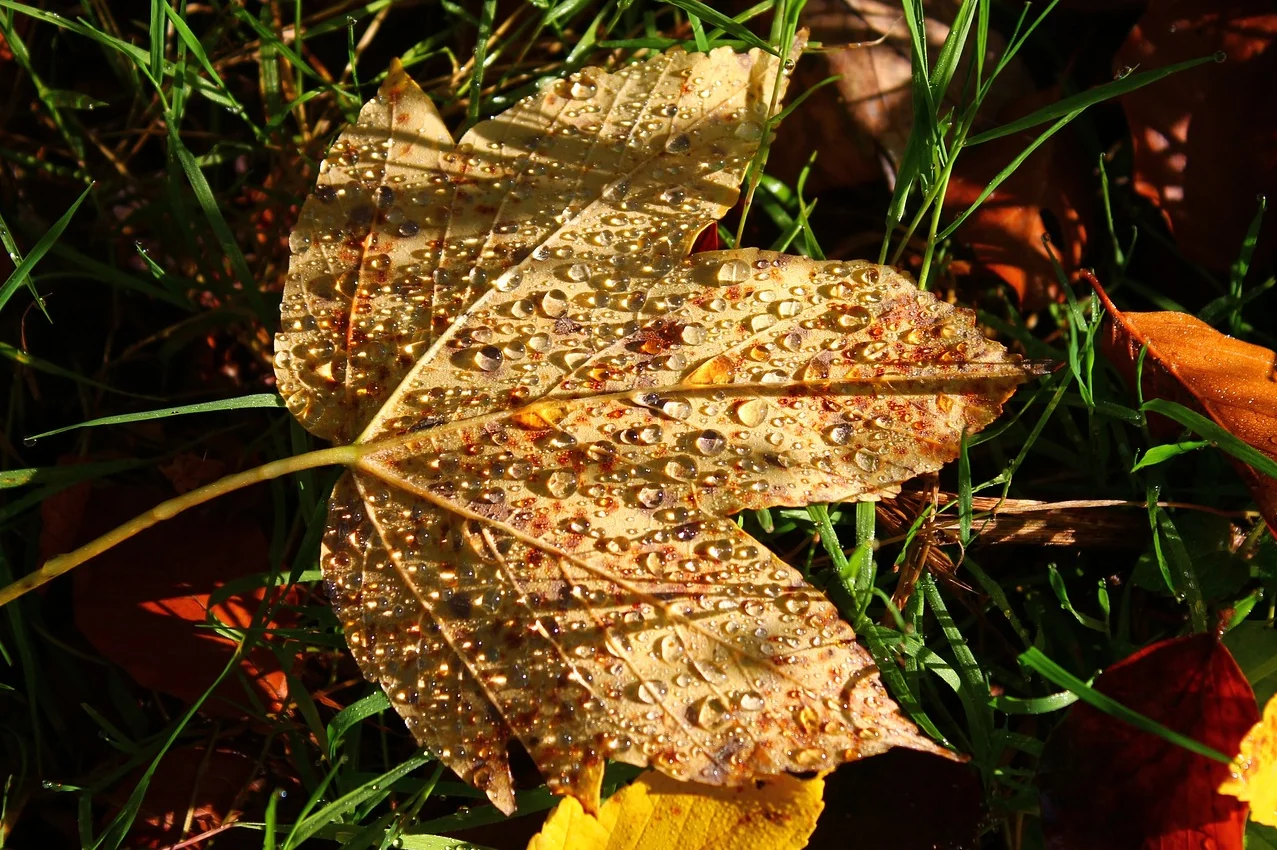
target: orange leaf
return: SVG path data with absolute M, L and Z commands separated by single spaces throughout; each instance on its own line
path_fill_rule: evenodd
M 268 542 L 260 527 L 243 514 L 225 516 L 226 503 L 201 512 L 188 512 L 153 527 L 98 556 L 74 575 L 74 611 L 77 627 L 102 655 L 124 669 L 138 684 L 194 703 L 225 668 L 235 649 L 235 641 L 202 627 L 210 613 L 210 594 L 229 580 L 269 570 Z M 85 542 L 159 500 L 155 490 L 115 487 L 94 493 L 80 539 Z M 242 676 L 267 711 L 279 711 L 287 700 L 287 680 L 276 654 L 260 644 L 241 663 Z M 249 699 L 237 676 L 225 679 L 203 705 L 204 712 L 228 718 L 243 718 Z M 216 620 L 237 628 L 250 626 L 264 590 L 260 588 L 230 597 L 212 608 Z
M 1277 697 L 1268 701 L 1262 719 L 1254 725 L 1242 740 L 1238 754 L 1233 763 L 1230 777 L 1219 786 L 1219 793 L 1230 795 L 1250 804 L 1252 820 L 1267 825 L 1277 827 Z
M 1149 348 L 1143 370 L 1143 393 L 1145 398 L 1166 398 L 1199 410 L 1235 436 L 1277 461 L 1277 355 L 1271 350 L 1226 336 L 1193 316 L 1176 312 L 1124 313 L 1118 310 L 1093 275 L 1083 272 L 1111 319 L 1104 345 L 1106 355 L 1124 375 L 1129 387 L 1134 385 L 1136 363 L 1145 344 Z M 1277 537 L 1277 481 L 1238 461 L 1232 461 L 1247 484 L 1273 534 Z

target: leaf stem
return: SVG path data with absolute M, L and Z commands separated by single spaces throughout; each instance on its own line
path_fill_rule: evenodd
M 198 505 L 247 486 L 311 468 L 335 465 L 353 466 L 369 449 L 367 445 L 344 445 L 315 451 L 278 460 L 228 476 L 164 502 L 71 552 L 51 558 L 43 566 L 0 589 L 0 607 L 5 605 L 154 525 Z

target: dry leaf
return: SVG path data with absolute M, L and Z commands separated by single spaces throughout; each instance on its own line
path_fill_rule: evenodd
M 561 800 L 527 850 L 711 850 L 796 850 L 805 846 L 822 809 L 823 779 L 802 780 L 786 775 L 737 788 L 716 788 L 675 781 L 659 773 L 649 772 L 606 801 L 596 819 L 588 815 L 574 798 Z
M 267 589 L 259 586 L 213 601 L 226 583 L 270 570 L 270 542 L 250 513 L 234 510 L 232 500 L 203 511 L 188 511 L 143 532 L 100 555 L 74 576 L 73 611 L 77 628 L 100 655 L 122 668 L 142 687 L 170 694 L 189 704 L 198 700 L 231 660 L 239 642 L 204 626 L 209 619 L 241 630 L 253 626 Z M 288 669 L 272 646 L 272 630 L 296 627 L 296 618 L 286 604 L 266 626 L 267 632 L 239 664 L 237 674 L 222 681 L 200 708 L 208 715 L 240 720 L 254 701 L 268 712 L 278 712 L 288 704 Z M 86 542 L 157 503 L 165 494 L 154 488 L 115 486 L 94 491 L 86 504 L 76 543 Z
M 813 61 L 801 63 L 796 71 L 795 86 L 802 91 L 833 75 L 840 76 L 835 85 L 818 90 L 786 121 L 787 132 L 780 134 L 769 162 L 777 176 L 792 181 L 807 164 L 812 151 L 818 152 L 807 187 L 814 194 L 830 187 L 849 187 L 886 178 L 890 185 L 903 155 L 913 121 L 911 36 L 898 0 L 810 0 L 803 8 L 801 20 L 823 46 Z M 934 64 L 961 4 L 955 0 L 927 0 L 924 24 L 929 68 Z M 989 94 L 984 106 L 990 116 L 996 114 L 1006 102 L 1031 94 L 1031 81 L 1018 59 L 1012 59 Z M 945 100 L 953 107 L 960 100 L 974 41 L 973 37 L 957 66 L 954 85 Z M 986 67 L 1002 54 L 1005 44 L 997 31 L 989 32 Z
M 859 262 L 817 262 L 752 249 L 687 255 L 697 233 L 736 202 L 739 181 L 765 130 L 779 63 L 773 56 L 720 49 L 695 56 L 677 50 L 610 74 L 589 68 L 469 131 L 455 148 L 429 100 L 398 68 L 333 147 L 295 233 L 276 361 L 279 384 L 290 408 L 312 433 L 361 446 L 360 457 L 334 490 L 321 565 L 353 652 L 367 675 L 381 683 L 419 742 L 508 813 L 515 807 L 506 745 L 517 738 L 556 793 L 573 795 L 594 812 L 605 759 L 657 767 L 674 778 L 741 786 L 759 775 L 823 769 L 897 745 L 938 752 L 891 703 L 866 652 L 829 602 L 727 517 L 745 508 L 892 495 L 902 481 L 956 457 L 961 431 L 982 428 L 1030 371 L 976 331 L 972 314 L 939 302 L 890 268 Z
M 1076 268 L 1082 261 L 1087 241 L 1087 221 L 1092 191 L 1089 170 L 1066 140 L 1056 135 L 1034 152 L 1003 182 L 959 228 L 954 238 L 968 248 L 975 263 L 1013 288 L 1024 311 L 1033 311 L 1061 298 L 1051 255 L 1067 269 Z M 965 150 L 957 161 L 944 201 L 947 211 L 955 216 L 969 207 L 1010 160 L 1032 143 L 1042 128 L 1034 128 Z M 1061 98 L 1057 89 L 1050 89 L 1016 101 L 1001 112 L 999 123 L 1007 123 Z M 1055 226 L 1056 234 L 1049 251 L 1041 237 L 1048 232 L 1048 218 Z
M 1232 796 L 1250 805 L 1252 821 L 1277 827 L 1277 697 L 1268 701 L 1261 720 L 1254 725 L 1241 741 L 1239 752 L 1233 761 L 1230 777 L 1219 786 L 1219 793 Z
M 1200 410 L 1230 433 L 1277 461 L 1277 355 L 1274 351 L 1227 336 L 1194 316 L 1176 312 L 1124 313 L 1116 309 L 1094 276 L 1086 275 L 1111 319 L 1104 344 L 1107 356 L 1123 372 L 1129 386 L 1134 386 L 1135 366 L 1143 345 L 1149 347 L 1143 368 L 1144 398 L 1163 397 Z M 1233 463 L 1246 482 L 1273 534 L 1277 536 L 1277 481 L 1240 462 Z
M 1177 74 L 1170 85 L 1150 86 L 1125 94 L 1120 100 L 1131 130 L 1134 189 L 1161 210 L 1186 260 L 1221 270 L 1236 260 L 1249 225 L 1257 209 L 1256 196 L 1277 193 L 1277 92 L 1271 81 L 1277 78 L 1277 13 L 1271 0 L 1179 0 L 1150 3 L 1112 62 L 1118 74 L 1135 67 L 1156 68 L 1222 51 L 1227 61 L 1210 64 Z M 1265 219 L 1252 262 L 1261 267 L 1271 261 L 1277 227 L 1271 214 Z

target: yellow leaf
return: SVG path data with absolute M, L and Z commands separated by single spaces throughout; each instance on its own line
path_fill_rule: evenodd
M 596 819 L 585 813 L 575 798 L 565 798 L 550 815 L 539 834 L 532 839 L 527 850 L 667 850 L 790 850 L 805 846 L 822 809 L 823 778 L 804 780 L 785 775 L 739 787 L 718 787 L 679 782 L 650 771 L 607 800 Z
M 398 66 L 326 156 L 315 192 L 300 212 L 276 342 L 276 376 L 289 409 L 315 435 L 354 446 L 357 458 L 333 490 L 320 564 L 351 650 L 366 676 L 382 685 L 418 742 L 507 813 L 516 806 L 507 745 L 519 740 L 552 790 L 595 812 L 606 760 L 652 767 L 680 780 L 745 788 L 757 777 L 827 769 L 898 746 L 943 754 L 892 703 L 866 650 L 829 600 L 730 519 L 741 510 L 893 495 L 902 482 L 956 458 L 962 437 L 992 422 L 1015 387 L 1035 373 L 977 330 L 973 314 L 936 299 L 893 268 L 863 261 L 820 262 L 751 248 L 689 255 L 696 234 L 736 203 L 743 174 L 769 132 L 784 79 L 777 56 L 721 48 L 699 55 L 676 50 L 610 72 L 587 67 L 451 140 L 431 102 Z
M 1262 719 L 1243 737 L 1239 752 L 1232 764 L 1230 777 L 1219 787 L 1219 793 L 1235 797 L 1251 806 L 1251 819 L 1258 823 L 1277 827 L 1277 697 L 1268 700 Z

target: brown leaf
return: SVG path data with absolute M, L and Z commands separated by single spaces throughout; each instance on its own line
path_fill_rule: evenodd
M 960 227 L 954 238 L 968 246 L 977 264 L 1014 289 L 1025 310 L 1035 310 L 1059 298 L 1059 289 L 1050 253 L 1041 238 L 1048 231 L 1046 216 L 1059 228 L 1051 246 L 1057 260 L 1067 269 L 1079 266 L 1086 246 L 1089 190 L 1083 178 L 1087 173 L 1071 148 L 1056 136 L 1044 143 L 1017 168 Z M 1039 127 L 980 145 L 961 153 L 945 197 L 945 205 L 951 216 L 960 213 L 976 200 L 992 179 L 1042 131 Z M 998 123 L 1006 123 L 1060 98 L 1058 90 L 1051 88 L 1016 103 L 1003 112 Z
M 98 556 L 74 576 L 74 612 L 76 625 L 99 653 L 122 668 L 142 686 L 175 696 L 190 704 L 199 698 L 230 661 L 237 642 L 203 627 L 210 612 L 210 595 L 229 580 L 269 570 L 268 542 L 259 526 L 241 515 L 228 517 L 219 513 L 187 512 L 149 529 Z M 151 489 L 117 487 L 93 493 L 78 542 L 86 542 L 157 502 L 161 494 Z M 287 680 L 276 654 L 260 644 L 241 662 L 240 673 L 267 711 L 279 711 L 287 700 Z M 221 717 L 242 718 L 250 698 L 237 677 L 227 677 L 204 704 L 201 710 Z M 233 627 L 250 626 L 263 592 L 259 589 L 232 596 L 212 608 L 214 618 Z
M 517 737 L 553 790 L 596 810 L 605 758 L 656 768 L 677 779 L 738 787 L 761 775 L 824 769 L 895 746 L 940 751 L 892 706 L 869 658 L 831 604 L 727 517 L 745 508 L 891 495 L 903 480 L 955 457 L 962 432 L 986 425 L 1031 371 L 977 332 L 972 315 L 936 300 L 890 268 L 862 262 L 821 262 L 750 249 L 688 255 L 696 234 L 736 202 L 742 175 L 764 132 L 779 67 L 775 57 L 720 49 L 695 56 L 677 50 L 610 74 L 589 68 L 471 129 L 454 148 L 430 102 L 398 68 L 328 155 L 318 188 L 302 209 L 277 345 L 277 374 L 289 407 L 314 433 L 357 444 L 360 458 L 334 488 L 322 564 L 346 636 L 366 675 L 381 682 L 417 739 L 507 812 L 515 808 L 506 744 Z
M 836 84 L 815 92 L 787 122 L 788 131 L 777 138 L 770 161 L 778 175 L 792 182 L 813 151 L 819 151 L 807 189 L 815 194 L 828 187 L 849 187 L 893 176 L 901 160 L 913 121 L 911 93 L 911 38 L 899 3 L 886 0 L 811 0 L 804 7 L 801 21 L 812 30 L 812 38 L 822 43 L 822 53 L 799 64 L 794 81 L 795 89 L 803 91 L 831 75 L 841 75 Z M 925 28 L 930 62 L 934 63 L 960 4 L 954 0 L 932 0 L 926 4 Z M 988 95 L 986 110 L 992 116 L 1008 101 L 1028 95 L 1033 89 L 1018 60 L 1012 60 Z M 999 34 L 990 31 L 988 54 L 994 62 L 1005 47 Z M 954 76 L 959 82 L 966 76 L 968 48 Z M 960 97 L 960 85 L 954 87 L 953 98 Z
M 1114 59 L 1114 69 L 1159 67 L 1223 51 L 1228 60 L 1221 64 L 1209 64 L 1176 75 L 1169 85 L 1149 86 L 1126 95 L 1121 100 L 1132 134 L 1135 189 L 1161 209 L 1186 259 L 1215 269 L 1225 268 L 1237 258 L 1243 238 L 1257 209 L 1256 195 L 1277 193 L 1277 68 L 1277 14 L 1270 0 L 1178 0 L 1151 3 Z M 1254 261 L 1263 265 L 1271 256 L 1277 229 L 1271 214 L 1265 221 Z
M 1241 850 L 1246 817 L 1246 805 L 1215 791 L 1229 773 L 1228 767 L 1112 717 L 1086 704 L 1077 703 L 1047 741 L 1038 776 L 1048 850 L 1112 850 L 1194 848 Z M 1110 667 L 1096 679 L 1095 688 L 1126 706 L 1225 754 L 1236 752 L 1242 737 L 1260 717 L 1251 688 L 1227 649 L 1212 633 L 1157 642 Z
M 211 751 L 201 745 L 176 748 L 165 756 L 150 781 L 138 811 L 138 817 L 127 837 L 127 846 L 135 848 L 165 848 L 215 829 L 243 808 L 250 798 L 264 790 L 252 783 L 258 769 L 253 759 L 237 751 L 219 748 Z M 143 765 L 127 775 L 107 798 L 112 816 L 128 802 L 128 797 L 141 781 L 148 765 Z M 202 840 L 191 845 L 195 850 L 210 845 Z
M 1203 412 L 1227 431 L 1277 461 L 1277 355 L 1271 350 L 1229 337 L 1189 314 L 1173 312 L 1129 313 L 1119 312 L 1094 276 L 1084 273 L 1109 314 L 1108 333 L 1103 341 L 1107 357 L 1121 370 L 1129 387 L 1135 384 L 1135 367 L 1142 348 L 1147 344 L 1148 350 L 1143 369 L 1143 398 L 1166 398 Z M 1245 480 L 1273 534 L 1277 536 L 1277 481 L 1234 459 L 1233 464 Z

